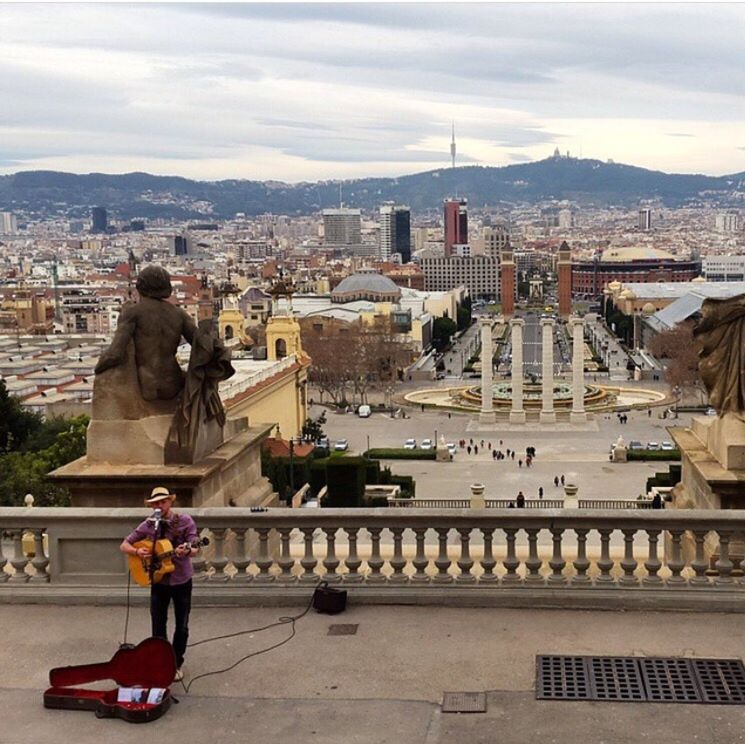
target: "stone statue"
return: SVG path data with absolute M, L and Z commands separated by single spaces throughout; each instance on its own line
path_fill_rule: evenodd
M 745 413 L 745 293 L 729 299 L 706 299 L 701 307 L 702 319 L 694 329 L 694 336 L 700 345 L 699 358 L 699 372 L 708 392 L 710 404 L 722 416 L 731 412 L 742 418 Z
M 168 302 L 172 290 L 169 273 L 160 266 L 149 266 L 140 271 L 136 284 L 140 301 L 124 305 L 113 341 L 100 357 L 95 372 L 92 421 L 89 430 L 87 457 L 91 461 L 155 463 L 193 463 L 223 444 L 224 410 L 218 394 L 219 382 L 235 374 L 228 353 L 221 340 L 211 333 L 211 321 L 204 321 L 199 328 L 184 310 Z M 191 356 L 186 376 L 178 363 L 176 353 L 182 337 L 192 345 Z
M 184 310 L 166 301 L 172 292 L 170 277 L 166 270 L 158 266 L 146 266 L 138 276 L 136 284 L 140 299 L 137 303 L 128 303 L 122 309 L 114 338 L 111 344 L 101 355 L 95 369 L 96 375 L 126 362 L 129 341 L 134 341 L 135 364 L 141 395 L 147 401 L 175 399 L 184 387 L 184 375 L 176 359 L 175 354 L 183 336 L 191 344 L 197 325 Z

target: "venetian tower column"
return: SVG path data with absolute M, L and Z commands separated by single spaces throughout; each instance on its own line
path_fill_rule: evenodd
M 570 417 L 570 423 L 583 423 L 588 419 L 584 407 L 584 320 L 574 316 L 568 321 L 572 332 L 572 379 L 573 401 Z
M 492 322 L 490 318 L 480 318 L 481 344 L 481 388 L 482 404 L 479 419 L 480 423 L 495 423 L 496 417 L 493 407 L 493 393 L 492 389 L 493 379 L 493 357 L 492 334 Z
M 523 406 L 523 330 L 525 323 L 523 319 L 513 319 L 511 322 L 511 341 L 512 349 L 511 372 L 512 398 L 512 405 L 509 419 L 511 423 L 525 423 L 526 419 L 526 415 Z
M 553 382 L 554 378 L 553 369 L 553 342 L 554 320 L 550 318 L 541 318 L 542 336 L 542 407 L 539 419 L 541 423 L 552 423 L 556 421 L 553 403 Z

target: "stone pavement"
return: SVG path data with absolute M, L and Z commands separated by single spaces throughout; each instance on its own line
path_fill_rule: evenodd
M 164 718 L 142 729 L 117 720 L 97 720 L 92 713 L 43 709 L 41 698 L 51 666 L 107 660 L 117 648 L 124 620 L 124 609 L 101 607 L 49 607 L 19 605 L 1 606 L 0 689 L 4 704 L 0 735 L 1 744 L 130 742 L 133 736 L 163 740 L 297 744 L 314 741 L 344 744 L 442 744 L 454 742 L 580 742 L 584 744 L 653 741 L 658 744 L 686 742 L 745 742 L 744 707 L 632 703 L 566 703 L 535 701 L 533 691 L 536 653 L 673 656 L 737 657 L 742 654 L 742 615 L 691 613 L 609 612 L 382 606 L 352 607 L 336 618 L 310 613 L 297 621 L 297 635 L 283 646 L 248 660 L 229 673 L 197 680 L 188 695 L 174 687 L 179 701 Z M 187 655 L 187 677 L 228 666 L 242 656 L 268 647 L 290 636 L 288 625 L 192 648 Z M 191 619 L 192 641 L 267 624 L 282 614 L 297 614 L 303 610 L 196 608 Z M 488 708 L 485 714 L 444 714 L 439 707 L 443 691 L 488 691 Z M 138 641 L 148 633 L 146 609 L 132 609 L 129 640 Z M 358 623 L 356 636 L 328 636 L 332 623 Z

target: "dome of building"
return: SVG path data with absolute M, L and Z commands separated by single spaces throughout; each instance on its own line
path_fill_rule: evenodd
M 648 318 L 656 312 L 656 308 L 651 302 L 647 302 L 642 308 L 642 314 Z
M 708 281 L 702 276 L 698 276 L 691 280 L 692 283 L 705 283 Z
M 644 260 L 675 260 L 676 256 L 666 251 L 650 247 L 623 247 L 621 248 L 610 248 L 604 251 L 601 258 L 601 262 L 630 262 Z
M 331 293 L 332 302 L 348 302 L 358 300 L 367 300 L 373 302 L 398 302 L 401 295 L 401 290 L 391 279 L 374 271 L 361 271 L 343 279 Z

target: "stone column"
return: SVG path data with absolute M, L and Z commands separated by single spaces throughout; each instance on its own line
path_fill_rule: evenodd
M 492 389 L 493 379 L 493 369 L 492 362 L 493 356 L 492 333 L 492 322 L 490 318 L 480 318 L 481 344 L 481 388 L 482 404 L 479 419 L 480 423 L 495 423 L 496 417 L 493 407 Z
M 542 407 L 539 420 L 543 423 L 552 423 L 556 421 L 553 403 L 553 383 L 554 379 L 553 362 L 553 340 L 554 320 L 550 318 L 541 318 L 542 336 Z
M 573 317 L 569 322 L 572 333 L 572 378 L 573 402 L 569 420 L 573 423 L 583 423 L 588 419 L 584 407 L 584 323 L 581 318 Z
M 523 330 L 525 323 L 523 319 L 513 319 L 511 322 L 511 336 L 512 352 L 511 369 L 512 403 L 510 415 L 509 419 L 511 423 L 525 423 L 526 419 L 525 411 L 523 405 L 523 382 L 524 378 L 523 361 Z

